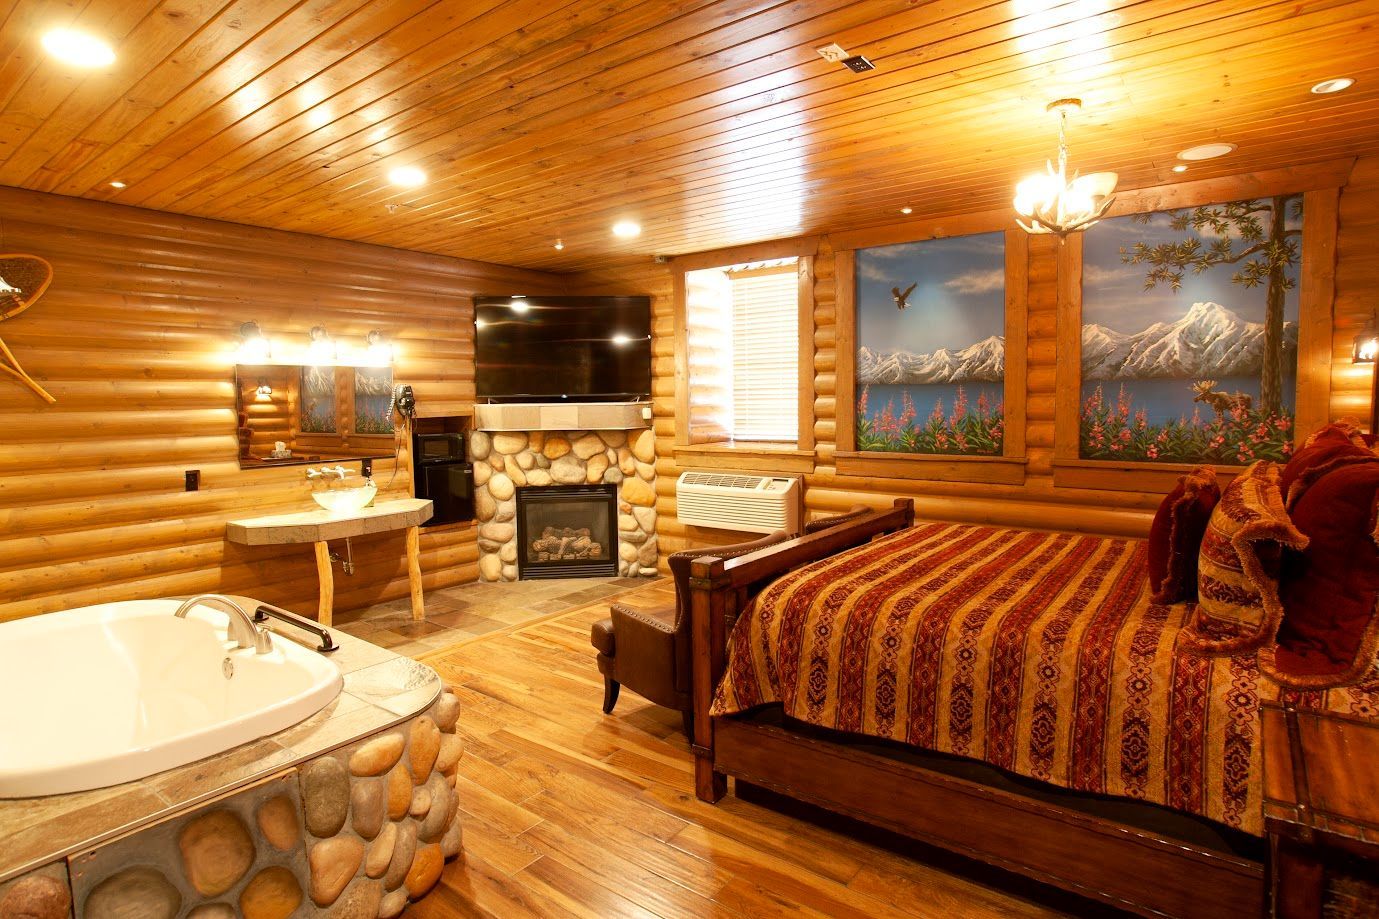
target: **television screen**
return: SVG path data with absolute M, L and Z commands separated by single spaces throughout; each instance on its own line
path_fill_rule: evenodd
M 525 297 L 476 297 L 475 302 L 476 396 L 480 399 L 516 401 L 595 400 L 636 399 L 650 395 L 651 381 L 650 304 L 649 297 L 533 296 Z

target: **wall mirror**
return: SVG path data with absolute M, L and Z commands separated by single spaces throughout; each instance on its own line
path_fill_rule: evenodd
M 393 456 L 394 428 L 391 408 L 392 372 L 390 367 L 363 367 L 280 365 L 236 365 L 238 459 L 242 469 Z

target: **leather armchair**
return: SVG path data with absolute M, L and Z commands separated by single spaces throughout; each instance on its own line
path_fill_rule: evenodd
M 603 712 L 611 714 L 623 684 L 651 702 L 681 711 L 687 736 L 692 728 L 692 654 L 689 577 L 691 561 L 702 556 L 725 558 L 739 557 L 789 539 L 785 531 L 779 531 L 746 543 L 676 552 L 668 560 L 674 583 L 674 603 L 669 603 L 653 594 L 640 597 L 634 594 L 611 605 L 609 617 L 592 625 L 590 642 L 598 651 L 598 667 L 604 678 L 605 690 Z

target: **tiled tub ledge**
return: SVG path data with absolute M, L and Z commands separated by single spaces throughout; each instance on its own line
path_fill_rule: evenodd
M 317 714 L 285 730 L 210 758 L 122 785 L 79 793 L 0 801 L 0 919 L 67 919 L 72 913 L 90 919 L 138 916 L 142 919 L 282 919 L 317 916 L 365 918 L 395 916 L 436 884 L 445 861 L 460 853 L 462 837 L 455 783 L 462 747 L 456 728 L 460 705 L 431 668 L 348 635 L 335 634 L 340 649 L 328 656 L 340 669 L 345 683 L 341 694 Z M 304 640 L 291 626 L 272 625 L 278 640 Z

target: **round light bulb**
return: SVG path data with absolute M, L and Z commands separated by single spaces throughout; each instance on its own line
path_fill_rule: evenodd
M 1310 92 L 1314 94 L 1330 94 L 1342 91 L 1352 86 L 1355 82 L 1353 78 L 1345 77 L 1328 79 L 1320 82 L 1311 87 Z
M 426 173 L 416 166 L 403 166 L 392 169 L 388 174 L 388 179 L 392 184 L 404 187 L 417 187 L 424 184 L 427 179 Z
M 41 42 L 45 50 L 63 63 L 82 68 L 97 68 L 109 66 L 114 63 L 116 56 L 110 45 L 91 34 L 68 28 L 56 28 L 43 35 Z

